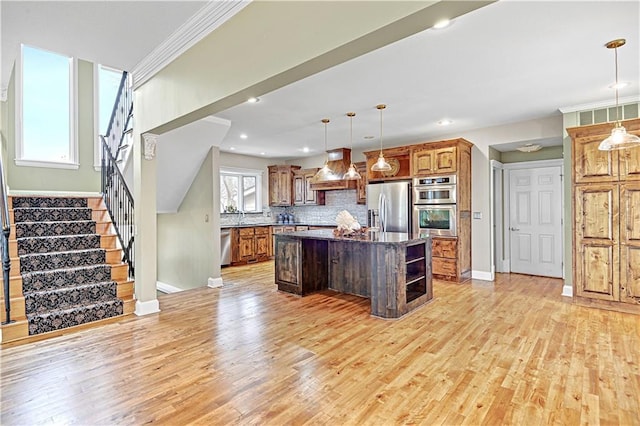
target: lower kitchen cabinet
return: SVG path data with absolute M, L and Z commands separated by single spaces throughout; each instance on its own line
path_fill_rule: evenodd
M 442 280 L 463 282 L 470 278 L 470 265 L 466 265 L 465 257 L 461 251 L 459 244 L 458 238 L 454 237 L 432 237 L 432 272 L 434 277 Z
M 232 265 L 239 265 L 269 260 L 271 256 L 271 237 L 270 226 L 262 226 L 258 227 L 251 227 L 233 228 L 232 239 Z

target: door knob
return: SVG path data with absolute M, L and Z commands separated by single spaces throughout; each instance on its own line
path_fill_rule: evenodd
M 510 230 L 513 231 L 520 231 L 520 229 L 518 228 L 511 227 Z

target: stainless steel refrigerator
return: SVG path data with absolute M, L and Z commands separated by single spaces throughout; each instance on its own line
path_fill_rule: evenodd
M 377 228 L 381 231 L 386 232 L 393 232 L 412 233 L 412 202 L 411 181 L 398 181 L 396 182 L 389 182 L 368 184 L 366 194 L 367 198 L 368 224 L 369 227 Z

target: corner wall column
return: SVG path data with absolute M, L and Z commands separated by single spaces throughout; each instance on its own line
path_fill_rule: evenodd
M 137 136 L 133 139 L 139 141 L 133 145 L 134 188 L 136 232 L 135 237 L 136 265 L 135 288 L 136 304 L 135 315 L 145 315 L 160 311 L 156 293 L 157 271 L 157 252 L 156 217 L 157 166 L 155 151 L 158 136 L 148 133 L 135 135 Z

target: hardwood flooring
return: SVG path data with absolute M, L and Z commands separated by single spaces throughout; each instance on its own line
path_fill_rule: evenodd
M 273 262 L 223 269 L 224 288 L 203 288 L 160 296 L 161 313 L 129 318 L 94 329 L 89 329 L 43 341 L 3 346 L 1 353 L 1 425 L 70 424 L 275 424 L 363 424 L 382 425 L 405 424 L 505 424 L 526 425 L 549 424 L 605 424 L 640 425 L 640 316 L 576 306 L 561 296 L 561 280 L 515 275 L 499 275 L 495 283 L 478 281 L 461 285 L 434 280 L 434 301 L 399 320 L 383 320 L 371 317 L 367 299 L 327 292 L 302 298 L 278 292 L 273 282 Z

